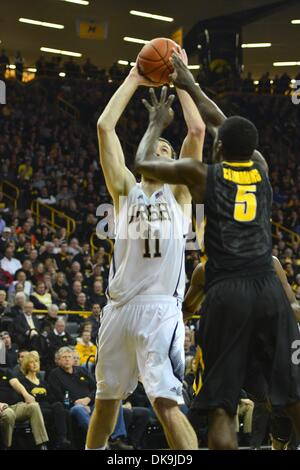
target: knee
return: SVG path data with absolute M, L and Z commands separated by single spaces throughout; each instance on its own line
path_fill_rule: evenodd
M 168 420 L 177 413 L 178 413 L 179 409 L 178 404 L 172 400 L 164 398 L 157 398 L 154 403 L 153 407 L 159 418 L 164 421 Z
M 72 416 L 74 416 L 80 414 L 84 411 L 84 409 L 83 405 L 75 405 L 71 408 L 70 412 Z
M 210 436 L 209 441 L 209 448 L 212 450 L 237 450 L 238 448 L 237 444 L 230 436 L 220 435 L 213 435 L 215 436 Z
M 2 413 L 1 418 L 1 422 L 4 423 L 11 425 L 14 425 L 16 418 L 15 414 L 13 410 L 14 409 L 8 408 Z
M 236 430 L 236 421 L 235 417 L 230 415 L 222 408 L 219 408 L 209 413 L 209 448 L 213 450 L 237 450 L 238 448 Z
M 26 409 L 30 410 L 31 413 L 35 413 L 40 411 L 40 408 L 39 403 L 35 402 L 31 403 L 27 405 L 28 408 Z

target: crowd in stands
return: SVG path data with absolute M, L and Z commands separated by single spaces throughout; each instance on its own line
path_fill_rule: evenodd
M 61 73 L 69 79 L 75 78 L 80 79 L 106 80 L 119 81 L 125 78 L 132 67 L 129 65 L 121 65 L 117 62 L 113 63 L 110 69 L 100 68 L 92 62 L 88 57 L 83 64 L 78 63 L 78 59 L 70 58 L 63 62 L 62 56 L 40 56 L 36 62 L 29 67 L 24 66 L 25 61 L 20 51 L 17 51 L 15 56 L 12 61 L 6 52 L 3 48 L 0 57 L 0 79 L 4 74 L 5 70 L 11 65 L 15 66 L 16 74 L 16 78 L 21 81 L 23 73 L 29 68 L 36 69 L 35 75 L 37 78 L 42 77 L 56 77 Z M 281 75 L 276 74 L 272 79 L 269 72 L 263 73 L 259 79 L 255 79 L 250 72 L 233 73 L 230 69 L 226 68 L 218 73 L 213 71 L 208 68 L 207 70 L 201 69 L 197 78 L 199 82 L 208 86 L 212 84 L 219 93 L 227 91 L 234 91 L 248 93 L 271 94 L 289 94 L 291 91 L 291 79 L 300 80 L 300 72 L 294 77 L 290 77 L 286 72 Z M 127 60 L 129 64 L 132 60 Z
M 7 105 L 0 107 L 0 149 L 1 181 L 9 181 L 21 189 L 17 209 L 0 189 L 0 330 L 5 349 L 5 362 L 0 367 L 0 429 L 2 433 L 1 445 L 6 448 L 14 446 L 13 431 L 19 422 L 30 420 L 34 441 L 39 448 L 82 448 L 94 401 L 95 387 L 94 371 L 96 356 L 96 340 L 101 310 L 105 304 L 111 249 L 111 242 L 98 240 L 98 249 L 93 253 L 90 242 L 98 221 L 96 211 L 99 204 L 111 202 L 98 161 L 96 121 L 119 82 L 103 80 L 82 81 L 71 78 L 62 81 L 50 76 L 21 87 L 17 81 L 7 80 Z M 286 96 L 227 93 L 218 98 L 218 104 L 228 114 L 240 114 L 253 120 L 260 132 L 260 149 L 268 161 L 274 192 L 273 220 L 298 234 L 299 238 L 274 226 L 274 255 L 279 256 L 299 300 L 300 296 L 300 168 L 298 162 L 300 149 L 299 108 Z M 111 448 L 144 448 L 154 445 L 148 431 L 150 425 L 161 446 L 166 445 L 143 387 L 140 383 L 137 389 L 121 407 L 118 422 L 110 443 Z M 118 129 L 129 165 L 133 162 L 135 149 L 147 126 L 147 114 L 140 102 L 148 91 L 141 88 L 121 119 Z M 37 200 L 62 212 L 76 220 L 76 231 L 69 235 L 65 228 L 54 228 L 43 214 L 37 219 L 30 204 Z M 186 342 L 185 412 L 193 395 L 192 385 L 195 368 L 194 323 L 186 327 Z M 179 152 L 185 133 L 179 104 L 174 103 L 176 119 L 165 135 Z M 242 395 L 238 415 L 244 422 L 244 433 L 250 435 L 253 404 L 247 396 Z M 187 284 L 200 258 L 200 251 L 187 251 L 186 256 Z M 210 163 L 211 140 L 208 135 L 205 143 L 204 158 Z

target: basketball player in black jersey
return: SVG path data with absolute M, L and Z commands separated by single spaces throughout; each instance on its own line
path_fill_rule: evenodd
M 270 423 L 271 433 L 272 449 L 276 450 L 280 450 L 293 448 L 294 433 L 291 421 L 286 415 L 282 409 L 278 409 L 272 410 L 269 402 L 267 385 L 260 368 L 255 367 L 247 371 L 247 377 L 243 387 L 255 405 L 253 414 L 251 444 L 255 448 L 259 448 L 266 434 L 268 424 Z M 184 321 L 187 321 L 199 312 L 205 297 L 204 289 L 205 285 L 205 262 L 201 262 L 195 269 L 192 275 L 189 288 L 185 296 L 182 308 Z M 295 294 L 288 282 L 286 274 L 279 260 L 273 256 L 273 266 L 285 292 L 293 311 L 296 321 L 300 323 L 300 305 L 297 301 Z M 200 349 L 196 352 L 196 369 L 194 385 L 194 390 L 197 391 L 201 386 L 203 370 L 202 353 Z M 199 429 L 201 416 L 191 410 L 189 417 L 196 430 Z M 252 366 L 256 366 L 258 364 L 252 364 Z M 289 315 L 290 311 L 285 313 Z
M 300 367 L 297 363 L 294 348 L 300 338 L 298 327 L 293 315 L 286 314 L 291 308 L 281 284 L 274 271 L 272 263 L 271 215 L 272 191 L 263 157 L 256 150 L 258 143 L 258 131 L 251 122 L 239 116 L 228 118 L 205 96 L 178 56 L 174 53 L 173 60 L 175 72 L 172 78 L 176 86 L 184 89 L 191 95 L 202 114 L 207 127 L 215 136 L 214 155 L 221 163 L 208 165 L 188 159 L 168 163 L 160 161 L 155 155 L 155 145 L 163 130 L 172 121 L 173 115 L 171 108 L 174 97 L 166 98 L 167 91 L 164 87 L 158 102 L 154 90 L 150 90 L 151 104 L 144 100 L 145 105 L 149 112 L 149 126 L 139 146 L 136 157 L 136 169 L 145 176 L 171 184 L 184 184 L 188 186 L 195 203 L 204 203 L 206 219 L 205 236 L 205 247 L 208 259 L 205 269 L 206 291 L 199 337 L 204 366 L 201 386 L 193 404 L 193 408 L 209 414 L 209 448 L 214 449 L 237 449 L 235 426 L 235 415 L 241 390 L 248 370 L 253 362 L 258 361 L 264 374 L 273 406 L 285 407 L 300 435 Z

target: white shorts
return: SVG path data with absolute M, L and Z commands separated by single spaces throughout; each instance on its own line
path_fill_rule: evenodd
M 139 378 L 142 382 L 149 399 L 152 404 L 158 397 L 171 399 L 179 404 L 183 404 L 182 387 L 185 360 L 184 351 L 184 344 L 185 330 L 182 318 L 181 305 L 175 298 L 167 296 L 139 295 L 124 306 L 116 307 L 108 304 L 104 309 L 98 336 L 98 356 L 96 366 L 97 391 L 96 398 L 103 399 L 125 399 L 135 390 Z

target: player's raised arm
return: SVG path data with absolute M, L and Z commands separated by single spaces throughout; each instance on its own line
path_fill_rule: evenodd
M 204 297 L 205 273 L 203 264 L 199 263 L 193 272 L 191 280 L 190 286 L 185 296 L 182 308 L 183 314 L 183 320 L 186 321 L 190 319 L 199 309 Z
M 177 87 L 176 91 L 182 108 L 185 121 L 187 128 L 187 134 L 181 147 L 180 158 L 190 157 L 196 160 L 202 161 L 203 155 L 203 147 L 206 127 L 195 103 L 189 94 L 185 91 Z M 188 59 L 184 49 L 179 49 L 178 53 L 187 66 Z
M 117 123 L 134 93 L 137 89 L 139 85 L 146 85 L 146 81 L 138 74 L 137 67 L 133 68 L 128 76 L 112 97 L 100 117 L 97 123 L 98 138 L 100 153 L 100 161 L 107 187 L 113 199 L 117 212 L 119 208 L 119 196 L 126 196 L 129 192 L 131 188 L 135 183 L 135 179 L 133 175 L 126 166 L 123 152 L 120 141 L 115 130 Z
M 145 100 L 143 102 L 149 112 L 149 123 L 148 128 L 138 148 L 136 156 L 136 170 L 144 176 L 170 184 L 183 184 L 188 187 L 195 202 L 202 202 L 206 184 L 207 166 L 202 163 L 191 158 L 187 158 L 178 161 L 168 160 L 163 159 L 155 155 L 156 144 L 164 128 L 170 124 L 173 118 L 173 112 L 171 108 L 174 99 L 174 95 L 170 95 L 167 100 L 167 88 L 163 87 L 161 94 L 160 101 L 158 101 L 153 89 L 150 90 L 151 101 L 152 105 Z
M 216 139 L 218 128 L 224 123 L 227 118 L 214 101 L 213 101 L 206 95 L 198 84 L 196 84 L 193 76 L 178 51 L 175 50 L 171 60 L 175 70 L 173 74 L 170 76 L 176 87 L 185 91 L 190 95 L 199 111 L 210 134 Z M 252 159 L 255 161 L 268 173 L 268 165 L 261 153 L 256 150 L 254 151 Z
M 173 74 L 171 74 L 171 78 L 175 86 L 189 93 L 198 109 L 209 132 L 215 137 L 217 133 L 217 128 L 221 126 L 226 119 L 226 117 L 216 104 L 205 94 L 198 84 L 196 84 L 193 76 L 177 51 L 174 50 L 174 53 L 171 60 L 175 70 Z
M 183 142 L 180 153 L 180 159 L 189 157 L 202 162 L 203 156 L 203 148 L 205 136 L 205 125 L 196 105 L 190 95 L 185 91 L 178 88 L 176 90 L 182 108 L 185 121 L 187 128 L 187 134 Z M 188 188 L 184 185 L 176 185 L 173 189 L 174 195 L 176 199 L 181 205 L 188 204 L 191 202 L 191 196 Z M 185 50 L 178 47 L 178 53 L 186 65 L 188 62 L 187 56 Z
M 300 306 L 298 302 L 297 301 L 295 294 L 290 285 L 288 282 L 286 274 L 279 260 L 274 255 L 273 257 L 273 266 L 286 294 L 293 310 L 293 312 L 297 322 L 300 322 Z

